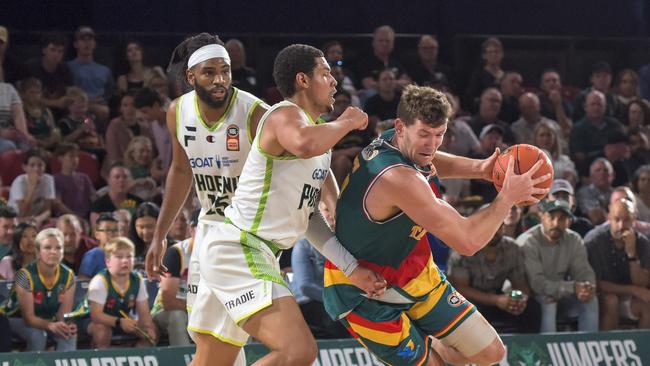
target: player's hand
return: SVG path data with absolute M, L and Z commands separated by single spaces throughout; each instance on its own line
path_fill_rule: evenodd
M 167 268 L 162 264 L 162 260 L 167 248 L 167 242 L 166 238 L 158 241 L 155 237 L 150 245 L 145 258 L 145 268 L 147 276 L 150 280 L 154 280 L 159 281 L 161 275 L 167 272 Z
M 371 298 L 380 296 L 385 292 L 387 284 L 386 280 L 380 275 L 369 269 L 359 265 L 352 273 L 349 278 L 354 285 L 362 290 Z
M 136 332 L 137 323 L 135 320 L 128 318 L 120 318 L 120 321 L 119 321 L 121 329 L 126 333 L 132 333 Z
M 342 120 L 346 119 L 350 121 L 352 130 L 356 129 L 363 130 L 367 127 L 368 123 L 368 115 L 360 109 L 356 107 L 348 107 L 341 115 L 338 120 Z
M 501 152 L 499 148 L 497 147 L 494 152 L 491 156 L 481 161 L 479 167 L 479 171 L 481 175 L 481 179 L 492 182 L 493 181 L 492 177 L 492 173 L 497 160 Z
M 511 156 L 509 159 L 502 190 L 500 193 L 504 195 L 508 202 L 514 205 L 524 202 L 531 202 L 536 203 L 540 200 L 533 195 L 540 195 L 544 196 L 549 193 L 549 188 L 535 188 L 536 185 L 551 179 L 551 174 L 546 174 L 536 178 L 532 178 L 535 173 L 540 169 L 544 162 L 540 159 L 526 172 L 522 174 L 516 174 L 514 170 L 514 160 Z

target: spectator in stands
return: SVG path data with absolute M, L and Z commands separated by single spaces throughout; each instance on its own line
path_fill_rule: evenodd
M 95 188 L 87 174 L 77 171 L 79 163 L 79 147 L 73 143 L 61 143 L 57 148 L 55 153 L 61 165 L 61 172 L 54 174 L 56 196 L 67 209 L 76 215 L 81 218 L 88 219 L 92 203 L 96 198 Z
M 641 234 L 634 229 L 633 224 L 636 218 L 636 208 L 633 203 L 626 199 L 620 199 L 610 205 L 609 223 L 596 228 L 587 235 L 585 242 L 589 255 L 589 260 L 596 274 L 600 295 L 601 316 L 600 321 L 602 330 L 619 329 L 619 321 L 621 317 L 638 321 L 639 328 L 650 329 L 650 260 L 650 241 L 645 235 Z
M 601 92 L 597 90 L 593 90 L 586 96 L 585 103 L 585 109 L 586 113 L 585 117 L 576 122 L 571 131 L 569 146 L 571 151 L 572 159 L 576 164 L 579 173 L 583 176 L 587 173 L 587 168 L 595 158 L 602 156 L 604 146 L 606 145 L 609 134 L 615 131 L 623 131 L 623 126 L 615 119 L 605 115 L 605 108 L 606 104 L 605 95 Z
M 453 137 L 453 140 L 447 141 L 443 140 L 443 144 L 449 143 L 448 144 L 445 151 L 460 156 L 468 156 L 473 153 L 477 153 L 480 149 L 480 143 L 477 136 L 468 124 L 469 118 L 457 116 L 461 105 L 460 104 L 458 97 L 448 92 L 447 91 L 446 96 L 452 107 L 452 114 L 450 117 L 450 122 L 448 125 L 448 129 Z
M 144 63 L 144 56 L 142 44 L 139 41 L 131 40 L 126 43 L 123 56 L 118 60 L 119 64 L 116 68 L 118 70 L 117 85 L 117 91 L 120 93 L 124 93 L 130 90 L 137 90 L 144 87 L 144 81 L 147 77 L 147 74 L 151 72 L 151 67 L 145 66 Z
M 169 235 L 173 240 L 178 241 L 182 241 L 186 239 L 191 236 L 192 227 L 188 226 L 188 221 L 191 225 L 190 219 L 188 216 L 188 211 L 182 208 L 174 221 L 169 231 Z
M 82 89 L 77 87 L 68 88 L 66 96 L 68 103 L 67 107 L 68 113 L 65 117 L 58 121 L 58 126 L 63 137 L 63 141 L 75 143 L 83 150 L 95 156 L 101 163 L 105 155 L 104 144 L 102 139 L 96 128 L 95 120 L 95 116 L 89 113 L 89 107 L 88 97 Z
M 67 43 L 66 37 L 60 33 L 50 33 L 44 36 L 41 45 L 42 56 L 36 57 L 27 61 L 26 66 L 26 72 L 27 76 L 34 77 L 41 81 L 43 90 L 42 98 L 43 104 L 51 109 L 56 120 L 64 116 L 67 104 L 66 93 L 66 88 L 73 85 L 73 77 L 66 63 L 63 62 Z
M 378 122 L 389 119 L 394 119 L 396 116 L 397 108 L 401 94 L 396 91 L 396 80 L 395 75 L 391 69 L 385 69 L 379 73 L 376 86 L 377 94 L 376 94 L 368 99 L 364 107 L 364 111 L 368 114 L 369 119 L 367 129 L 373 130 Z
M 533 227 L 517 238 L 517 244 L 523 247 L 526 271 L 534 294 L 542 308 L 541 333 L 556 332 L 556 323 L 558 319 L 578 316 L 578 330 L 594 332 L 598 331 L 598 301 L 595 295 L 595 274 L 588 261 L 586 249 L 580 236 L 568 228 L 573 216 L 569 204 L 563 200 L 547 200 L 540 203 L 542 213 L 542 223 Z
M 403 66 L 393 55 L 395 36 L 395 31 L 390 25 L 384 25 L 374 29 L 372 44 L 373 53 L 362 58 L 359 64 L 358 74 L 361 79 L 361 88 L 366 90 L 367 94 L 372 94 L 371 90 L 375 90 L 381 72 L 386 69 L 391 69 L 397 79 L 396 83 L 398 89 L 409 83 L 410 79 L 407 74 Z
M 508 238 L 516 239 L 519 235 L 523 233 L 522 219 L 523 213 L 523 208 L 515 205 L 511 207 L 511 209 L 509 213 L 504 220 L 502 227 L 503 236 L 510 237 Z
M 129 236 L 135 246 L 135 250 L 136 262 L 140 261 L 144 262 L 144 257 L 151 242 L 152 241 L 156 222 L 159 215 L 160 209 L 158 206 L 150 202 L 142 202 L 137 208 L 132 218 Z
M 55 191 L 54 179 L 50 174 L 46 174 L 45 171 L 47 164 L 44 151 L 38 148 L 34 148 L 25 153 L 23 160 L 23 170 L 25 174 L 20 175 L 14 179 L 11 186 L 9 198 L 9 205 L 17 210 L 19 217 L 24 218 L 32 218 L 39 226 L 52 216 L 52 210 L 53 202 L 56 198 Z
M 587 110 L 588 103 L 587 99 L 590 94 L 595 91 L 599 91 L 602 95 L 604 100 L 603 105 L 603 115 L 612 118 L 618 117 L 619 101 L 611 91 L 612 77 L 612 70 L 610 65 L 604 61 L 597 61 L 592 67 L 590 79 L 591 86 L 581 91 L 576 97 L 574 101 L 573 120 L 578 121 L 582 119 L 590 113 Z
M 350 94 L 352 105 L 357 106 L 361 106 L 360 102 L 352 73 L 349 69 L 343 57 L 344 55 L 343 46 L 339 41 L 333 40 L 325 43 L 322 50 L 326 60 L 330 66 L 332 75 L 336 79 L 338 90 L 344 90 Z
M 152 308 L 153 319 L 161 333 L 168 334 L 170 346 L 185 345 L 190 345 L 190 338 L 187 331 L 188 317 L 186 306 L 186 301 L 188 290 L 187 278 L 188 274 L 188 265 L 192 250 L 200 211 L 196 210 L 192 215 L 190 226 L 190 238 L 185 237 L 167 249 L 163 262 L 167 270 L 167 275 L 161 277 L 159 290 Z
M 642 221 L 650 222 L 650 165 L 642 165 L 635 172 L 631 183 L 632 189 L 635 194 L 636 200 L 637 213 L 636 218 Z
M 8 206 L 0 206 L 0 260 L 4 257 L 11 252 L 12 240 L 14 232 L 14 228 L 17 222 L 16 218 L 17 214 L 15 210 Z M 2 274 L 0 274 L 0 279 L 2 279 Z
M 543 121 L 537 123 L 533 132 L 534 137 L 533 144 L 534 145 L 548 152 L 554 167 L 554 177 L 561 179 L 565 179 L 569 181 L 574 185 L 578 182 L 578 177 L 574 162 L 570 159 L 568 155 L 564 154 L 564 150 L 560 142 L 560 138 L 557 130 L 554 125 L 553 125 Z
M 78 279 L 83 280 L 89 280 L 102 270 L 106 268 L 104 249 L 104 247 L 109 241 L 118 236 L 119 232 L 118 227 L 118 222 L 113 213 L 103 213 L 99 215 L 95 224 L 94 237 L 97 241 L 97 246 L 91 249 L 84 254 L 82 258 L 78 273 Z
M 108 191 L 107 193 L 97 198 L 92 204 L 91 209 L 90 222 L 95 223 L 99 213 L 106 212 L 112 212 L 118 209 L 127 209 L 130 213 L 134 212 L 136 208 L 142 201 L 139 197 L 128 193 L 132 182 L 130 172 L 126 167 L 118 163 L 113 165 L 109 171 L 109 176 L 107 181 Z
M 118 222 L 118 236 L 124 237 L 128 237 L 130 228 L 130 224 L 132 215 L 131 211 L 124 209 L 119 209 L 113 212 L 115 217 Z
M 29 133 L 25 117 L 21 98 L 13 85 L 4 82 L 0 82 L 0 153 L 20 147 L 25 143 L 29 145 L 36 145 L 36 139 Z
M 24 74 L 21 61 L 8 51 L 9 39 L 9 33 L 7 28 L 3 26 L 0 26 L 0 82 L 15 83 L 23 78 Z
M 552 184 L 549 192 L 548 199 L 552 201 L 558 199 L 563 200 L 568 203 L 573 215 L 573 220 L 572 218 L 570 229 L 578 233 L 582 237 L 594 227 L 593 223 L 588 219 L 582 216 L 578 216 L 575 211 L 577 207 L 573 185 L 567 180 L 563 179 L 555 179 Z
M 605 158 L 612 164 L 614 171 L 614 179 L 612 183 L 613 186 L 629 185 L 631 179 L 635 169 L 634 163 L 631 159 L 631 151 L 628 136 L 622 131 L 614 131 L 607 137 L 607 144 L 605 145 L 603 150 Z
M 627 104 L 627 108 L 624 120 L 627 130 L 630 131 L 637 129 L 643 131 L 647 135 L 650 131 L 650 105 L 647 101 L 640 99 L 633 99 Z
M 504 55 L 503 45 L 498 38 L 490 37 L 485 40 L 481 46 L 482 61 L 480 67 L 475 70 L 471 76 L 468 87 L 465 94 L 465 110 L 475 111 L 478 104 L 478 100 L 486 88 L 494 88 L 498 86 L 498 81 L 505 75 L 501 65 Z
M 162 107 L 166 112 L 170 104 L 171 104 L 172 100 L 170 97 L 170 83 L 168 77 L 159 65 L 152 68 L 151 72 L 146 75 L 144 82 L 144 87 L 149 88 L 157 92 L 162 102 Z
M 542 72 L 540 83 L 540 91 L 538 95 L 540 99 L 541 112 L 542 116 L 555 121 L 562 126 L 563 133 L 568 136 L 572 126 L 571 116 L 573 112 L 573 108 L 570 102 L 565 99 L 562 93 L 562 84 L 559 72 L 553 69 L 547 69 Z
M 165 173 L 162 168 L 160 159 L 155 158 L 152 144 L 150 138 L 143 136 L 137 136 L 130 141 L 124 154 L 123 164 L 130 170 L 133 181 L 131 185 L 130 192 L 145 200 L 149 200 L 160 193 L 157 189 L 159 184 L 163 182 Z
M 426 86 L 430 86 L 439 89 L 453 89 L 454 86 L 451 79 L 452 73 L 450 68 L 439 62 L 438 58 L 439 48 L 439 42 L 434 36 L 425 34 L 420 37 L 417 47 L 417 57 L 408 64 L 408 71 L 409 75 L 416 84 Z
M 335 64 L 330 65 L 331 73 L 334 78 L 337 82 L 337 87 L 339 91 L 343 91 L 347 92 L 350 96 L 352 106 L 360 107 L 361 103 L 354 85 L 348 78 L 345 74 L 343 67 Z
M 136 93 L 134 101 L 136 109 L 136 117 L 140 118 L 148 123 L 153 137 L 153 141 L 162 163 L 162 168 L 167 171 L 171 163 L 171 137 L 167 128 L 166 121 L 166 113 L 162 106 L 160 96 L 154 90 L 147 88 L 143 88 Z
M 638 207 L 637 200 L 636 196 L 630 187 L 624 186 L 619 186 L 614 188 L 609 200 L 608 210 L 612 205 L 613 203 L 618 201 L 622 199 L 626 199 L 633 203 L 635 207 Z M 633 227 L 635 231 L 644 235 L 650 238 L 650 222 L 640 220 L 637 213 L 633 222 Z M 603 225 L 609 223 L 607 220 Z
M 481 314 L 498 330 L 504 332 L 527 333 L 538 333 L 540 328 L 541 312 L 540 305 L 532 297 L 530 287 L 526 278 L 523 253 L 513 238 L 504 235 L 502 226 L 486 246 L 472 256 L 463 256 L 454 251 L 450 255 L 447 267 L 447 272 L 449 279 L 457 290 L 476 305 Z M 523 294 L 520 299 L 511 297 L 510 290 L 520 290 Z M 511 286 L 505 293 L 503 290 L 506 280 L 510 282 Z
M 515 143 L 520 144 L 534 144 L 534 130 L 538 123 L 545 122 L 550 125 L 555 129 L 557 138 L 559 136 L 558 142 L 562 147 L 566 146 L 566 142 L 563 136 L 562 130 L 557 122 L 542 116 L 540 112 L 540 102 L 538 96 L 532 93 L 524 93 L 519 97 L 518 101 L 521 117 L 514 122 L 510 127 L 514 137 Z
M 84 235 L 81 223 L 78 217 L 72 214 L 66 214 L 58 218 L 56 227 L 60 230 L 64 238 L 64 254 L 63 263 L 72 269 L 77 273 L 84 254 L 96 246 L 96 243 L 90 238 Z
M 43 103 L 42 96 L 42 84 L 40 80 L 31 77 L 21 81 L 19 89 L 23 103 L 24 112 L 29 133 L 36 139 L 36 143 L 39 147 L 50 150 L 54 149 L 61 139 L 61 134 L 55 124 L 54 116 L 48 107 Z
M 290 285 L 294 293 L 301 312 L 315 338 L 324 339 L 349 338 L 349 334 L 339 321 L 332 321 L 330 317 L 326 313 L 323 302 L 323 272 L 325 263 L 325 259 L 305 238 L 297 242 L 292 251 L 291 256 L 291 267 L 293 271 L 293 279 Z
M 42 231 L 36 236 L 36 261 L 29 263 L 17 272 L 10 297 L 3 303 L 2 312 L 10 317 L 11 331 L 27 343 L 27 351 L 45 351 L 48 336 L 54 336 L 57 351 L 71 351 L 76 350 L 77 328 L 74 323 L 68 323 L 64 321 L 63 315 L 71 311 L 73 306 L 75 287 L 74 273 L 71 269 L 61 263 L 63 256 L 63 235 L 56 229 L 50 228 Z
M 611 164 L 606 158 L 598 158 L 590 165 L 590 184 L 584 186 L 578 190 L 577 197 L 578 206 L 581 212 L 585 215 L 595 224 L 601 224 L 606 220 L 608 203 L 613 189 L 612 184 L 614 177 L 614 172 Z
M 499 115 L 499 119 L 504 121 L 509 124 L 511 124 L 520 118 L 520 96 L 522 95 L 523 91 L 522 87 L 523 79 L 520 73 L 516 71 L 506 71 L 499 81 L 499 89 L 502 95 L 502 103 Z
M 97 118 L 102 125 L 108 121 L 109 109 L 107 102 L 115 88 L 113 76 L 109 68 L 94 61 L 94 51 L 96 47 L 95 34 L 94 30 L 87 26 L 81 26 L 75 31 L 73 44 L 77 54 L 76 58 L 66 63 L 73 75 L 74 84 L 84 90 L 89 99 L 89 109 Z M 100 130 L 104 131 L 105 127 Z
M 617 77 L 614 89 L 614 95 L 616 98 L 619 105 L 617 112 L 619 112 L 617 118 L 622 121 L 626 120 L 625 112 L 628 110 L 628 106 L 631 101 L 640 98 L 639 79 L 637 73 L 631 69 L 624 69 L 619 72 Z
M 225 43 L 225 47 L 230 57 L 232 78 L 232 86 L 236 87 L 242 90 L 246 91 L 255 95 L 259 95 L 260 89 L 258 84 L 256 71 L 252 68 L 246 66 L 246 52 L 243 44 L 240 40 L 232 38 Z
M 15 227 L 12 239 L 12 250 L 10 256 L 6 256 L 0 260 L 0 276 L 7 280 L 13 281 L 15 273 L 21 268 L 30 263 L 36 258 L 35 238 L 38 232 L 36 226 L 30 223 L 22 222 Z
M 503 140 L 507 143 L 512 143 L 514 139 L 509 125 L 498 118 L 502 102 L 502 97 L 500 92 L 495 88 L 487 88 L 482 93 L 480 99 L 478 114 L 474 115 L 468 122 L 473 131 L 476 136 L 480 135 L 483 128 L 490 124 L 495 124 L 500 126 L 503 131 Z
M 156 330 L 149 312 L 148 296 L 144 280 L 137 272 L 133 271 L 135 246 L 128 238 L 118 237 L 109 241 L 104 247 L 107 268 L 99 272 L 89 283 L 87 296 L 90 306 L 90 314 L 91 320 L 87 328 L 88 333 L 92 336 L 94 348 L 109 348 L 112 335 L 122 333 L 131 334 L 139 338 L 138 346 L 152 345 L 135 329 L 138 327 L 145 331 L 155 342 L 156 336 Z
M 480 144 L 480 149 L 478 153 L 472 154 L 470 156 L 471 158 L 480 159 L 484 159 L 492 155 L 497 147 L 504 149 L 503 140 L 504 130 L 500 125 L 494 124 L 489 124 L 484 126 L 479 136 Z M 470 188 L 472 195 L 477 195 L 483 197 L 483 202 L 488 203 L 493 201 L 497 194 L 493 184 L 487 181 L 478 179 L 471 179 Z

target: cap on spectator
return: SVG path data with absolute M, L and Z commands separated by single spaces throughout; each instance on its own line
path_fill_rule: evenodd
M 95 33 L 93 29 L 91 27 L 87 26 L 80 26 L 75 32 L 75 39 L 79 39 L 85 37 L 90 37 L 95 38 Z
M 591 70 L 592 75 L 598 73 L 605 73 L 612 74 L 612 70 L 610 65 L 606 61 L 602 61 L 602 60 L 597 62 L 592 65 L 592 72 Z
M 558 192 L 565 192 L 571 195 L 574 195 L 574 189 L 570 182 L 564 179 L 555 179 L 553 182 L 549 193 L 554 194 Z
M 201 209 L 198 209 L 194 211 L 193 211 L 191 215 L 189 223 L 190 225 L 195 227 L 198 225 L 198 221 Z
M 545 200 L 540 202 L 539 205 L 540 209 L 544 212 L 547 213 L 558 210 L 561 210 L 571 218 L 575 218 L 571 210 L 570 204 L 564 200 L 557 199 L 555 200 Z
M 480 133 L 479 138 L 481 139 L 486 135 L 491 132 L 496 131 L 502 136 L 504 135 L 504 131 L 502 127 L 496 124 L 489 124 L 485 126 L 484 126 Z
M 0 41 L 7 43 L 8 41 L 8 36 L 9 36 L 7 28 L 3 26 L 0 26 Z
M 609 133 L 607 139 L 607 144 L 614 144 L 623 143 L 628 144 L 629 142 L 629 138 L 624 132 L 616 130 Z

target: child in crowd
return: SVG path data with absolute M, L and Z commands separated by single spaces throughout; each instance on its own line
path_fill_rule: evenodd
M 96 197 L 96 193 L 93 185 L 89 177 L 84 173 L 76 171 L 79 164 L 79 148 L 75 143 L 64 142 L 58 146 L 55 153 L 61 164 L 61 171 L 54 175 L 56 196 L 65 207 L 65 211 L 69 211 L 82 218 L 88 218 L 92 202 Z
M 42 95 L 42 85 L 41 80 L 31 77 L 21 81 L 19 88 L 23 102 L 23 106 L 29 133 L 35 138 L 38 146 L 45 149 L 51 150 L 59 143 L 61 136 L 59 129 L 55 125 L 54 117 L 50 109 L 43 104 Z
M 9 196 L 9 206 L 13 207 L 18 213 L 19 217 L 31 219 L 35 221 L 38 227 L 52 216 L 52 207 L 55 197 L 55 191 L 54 178 L 49 174 L 45 173 L 47 162 L 44 151 L 38 148 L 34 148 L 25 153 L 23 160 L 23 169 L 25 173 L 16 177 L 12 183 Z
M 108 348 L 113 334 L 121 332 L 138 336 L 140 340 L 137 345 L 142 346 L 150 345 L 143 334 L 139 333 L 138 329 L 142 330 L 155 341 L 156 337 L 156 329 L 149 312 L 148 297 L 144 280 L 137 272 L 133 271 L 135 250 L 133 243 L 126 238 L 118 237 L 109 241 L 104 247 L 107 268 L 101 271 L 90 281 L 88 289 L 88 300 L 90 304 L 90 311 L 91 321 L 87 328 L 88 333 L 92 336 L 94 347 L 99 348 Z
M 109 241 L 118 236 L 118 221 L 112 213 L 101 213 L 96 221 L 94 236 L 98 243 L 98 246 L 85 253 L 81 262 L 79 270 L 78 277 L 81 280 L 89 280 L 102 270 L 106 268 L 104 249 L 103 248 Z
M 160 159 L 155 158 L 152 144 L 149 138 L 142 136 L 137 136 L 131 140 L 124 155 L 124 165 L 130 170 L 133 181 L 130 193 L 134 194 L 145 200 L 149 200 L 155 196 L 158 192 L 156 188 L 163 179 L 165 173 L 162 168 Z
M 82 89 L 77 87 L 70 87 L 66 94 L 68 115 L 57 122 L 64 140 L 63 141 L 77 143 L 81 149 L 97 156 L 98 160 L 102 161 L 105 154 L 101 137 L 97 132 L 93 116 L 88 113 L 89 105 L 88 97 Z

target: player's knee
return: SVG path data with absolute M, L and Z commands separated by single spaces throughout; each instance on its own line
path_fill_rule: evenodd
M 317 357 L 318 349 L 315 341 L 311 337 L 311 339 L 302 341 L 299 346 L 294 346 L 284 350 L 285 355 L 286 359 L 286 364 L 291 365 L 312 365 L 316 358 Z
M 480 352 L 480 360 L 473 360 L 476 362 L 482 364 L 495 364 L 500 362 L 505 357 L 506 353 L 505 347 L 499 338 L 496 338 L 490 345 Z

